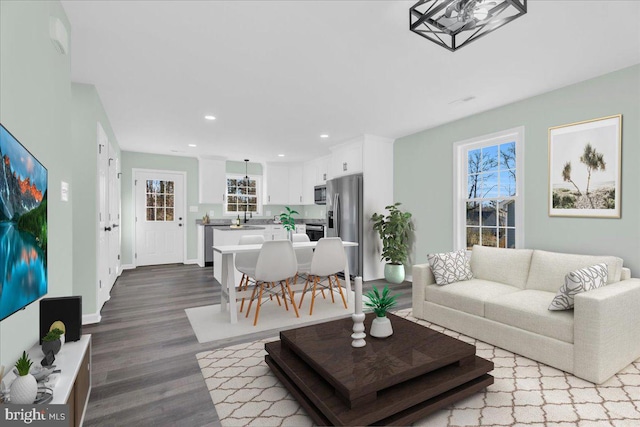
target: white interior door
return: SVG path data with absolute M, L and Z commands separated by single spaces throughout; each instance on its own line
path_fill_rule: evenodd
M 117 152 L 109 142 L 108 179 L 108 207 L 109 225 L 107 226 L 108 232 L 108 244 L 109 248 L 108 265 L 109 279 L 108 286 L 109 293 L 120 272 L 120 183 L 119 179 L 120 165 L 119 157 Z
M 137 266 L 177 263 L 184 263 L 184 250 L 185 232 L 184 209 L 185 177 L 183 173 L 163 171 L 155 171 L 137 170 L 134 175 L 136 215 L 136 246 L 135 261 Z
M 108 147 L 109 143 L 105 132 L 99 122 L 97 128 L 97 135 L 98 151 L 97 166 L 98 174 L 97 178 L 98 210 L 97 232 L 98 238 L 97 263 L 97 290 L 96 297 L 98 310 L 100 310 L 105 302 L 109 299 L 110 282 L 109 279 L 109 264 L 108 260 L 109 256 L 109 238 L 108 233 L 110 229 L 110 224 L 108 216 L 108 161 L 109 157 L 108 152 Z

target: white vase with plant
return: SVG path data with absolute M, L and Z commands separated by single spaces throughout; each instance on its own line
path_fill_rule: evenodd
M 388 286 L 385 286 L 381 294 L 376 287 L 375 287 L 365 295 L 369 300 L 364 302 L 365 306 L 372 308 L 377 317 L 373 320 L 369 335 L 379 338 L 385 338 L 393 334 L 393 329 L 389 318 L 386 316 L 387 310 L 396 305 L 396 295 L 391 296 Z
M 389 212 L 386 218 L 384 214 L 373 213 L 371 220 L 374 222 L 373 229 L 378 232 L 383 244 L 381 256 L 381 259 L 387 261 L 384 271 L 385 279 L 391 283 L 398 284 L 404 280 L 405 276 L 404 264 L 408 258 L 408 254 L 409 242 L 413 225 L 411 221 L 411 213 L 401 211 L 398 207 L 402 203 L 396 203 L 385 207 Z
M 295 220 L 293 217 L 294 214 L 300 214 L 294 210 L 287 206 L 285 207 L 286 211 L 280 214 L 280 220 L 284 228 L 287 232 L 287 236 L 290 241 L 294 240 L 292 236 L 295 231 Z
M 32 363 L 24 350 L 22 357 L 16 362 L 15 367 L 18 372 L 18 377 L 13 382 L 10 387 L 10 402 L 16 404 L 33 404 L 37 396 L 37 382 L 34 376 L 30 374 L 30 370 Z

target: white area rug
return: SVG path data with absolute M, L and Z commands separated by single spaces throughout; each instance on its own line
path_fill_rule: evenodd
M 337 295 L 336 302 L 332 303 L 329 294 L 326 299 L 317 296 L 315 303 L 313 315 L 309 316 L 310 293 L 305 298 L 302 306 L 299 310 L 300 317 L 296 318 L 294 311 L 290 306 L 288 312 L 283 305 L 279 306 L 275 300 L 262 303 L 257 325 L 253 326 L 255 311 L 255 302 L 248 317 L 244 316 L 249 302 L 245 302 L 244 312 L 238 314 L 238 322 L 234 324 L 229 323 L 229 312 L 221 313 L 219 304 L 185 309 L 187 316 L 199 342 L 202 343 L 229 338 L 234 338 L 272 329 L 278 331 L 303 326 L 309 324 L 350 316 L 353 311 L 353 297 L 347 303 L 348 309 L 344 308 L 341 298 Z
M 444 409 L 438 411 L 414 424 L 418 426 L 521 426 L 550 427 L 570 426 L 575 427 L 640 426 L 640 359 L 603 384 L 597 386 L 566 373 L 512 353 L 412 317 L 409 308 L 396 314 L 477 346 L 477 355 L 495 362 L 495 369 L 491 372 L 496 382 L 485 390 Z M 264 361 L 264 344 L 277 338 L 267 339 L 202 353 L 196 355 L 212 399 L 223 426 L 312 426 L 313 422 L 286 389 L 272 373 Z

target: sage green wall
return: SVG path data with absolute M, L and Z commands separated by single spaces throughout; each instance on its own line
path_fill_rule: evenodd
M 73 246 L 73 257 L 76 261 L 73 265 L 73 294 L 83 296 L 83 314 L 93 314 L 98 312 L 97 301 L 97 258 L 98 240 L 96 222 L 98 217 L 97 164 L 97 123 L 100 123 L 113 147 L 119 152 L 119 146 L 95 86 L 86 84 L 71 83 L 71 90 L 72 99 L 71 106 L 71 126 L 74 158 L 83 159 L 72 163 L 73 167 L 74 187 L 72 192 L 74 197 L 73 210 L 74 223 Z
M 48 297 L 72 295 L 73 285 L 73 261 L 72 256 L 73 214 L 72 205 L 74 186 L 71 164 L 75 161 L 71 140 L 70 119 L 70 56 L 61 54 L 56 51 L 49 37 L 49 20 L 51 16 L 60 18 L 70 33 L 69 22 L 60 3 L 56 1 L 0 1 L 0 122 L 21 141 L 48 170 Z M 23 351 L 35 344 L 39 337 L 39 305 L 37 302 L 0 322 L 0 364 L 11 366 Z M 69 202 L 60 201 L 60 181 L 70 182 L 71 197 Z
M 416 263 L 426 262 L 427 253 L 449 251 L 453 245 L 452 199 L 453 161 L 453 143 L 475 137 L 520 126 L 525 126 L 525 247 L 575 253 L 616 255 L 624 259 L 625 266 L 630 267 L 634 276 L 640 277 L 640 169 L 637 165 L 640 154 L 640 64 L 631 67 L 437 127 L 396 140 L 394 148 L 395 175 L 394 184 L 394 198 L 414 215 L 416 228 L 416 252 L 413 257 Z M 547 135 L 549 127 L 616 114 L 623 114 L 622 147 L 622 217 L 618 219 L 572 218 L 549 217 L 547 208 L 548 186 L 548 147 Z

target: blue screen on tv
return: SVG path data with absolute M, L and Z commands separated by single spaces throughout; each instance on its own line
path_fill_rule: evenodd
M 47 169 L 0 123 L 0 321 L 46 294 L 48 285 L 47 274 Z

